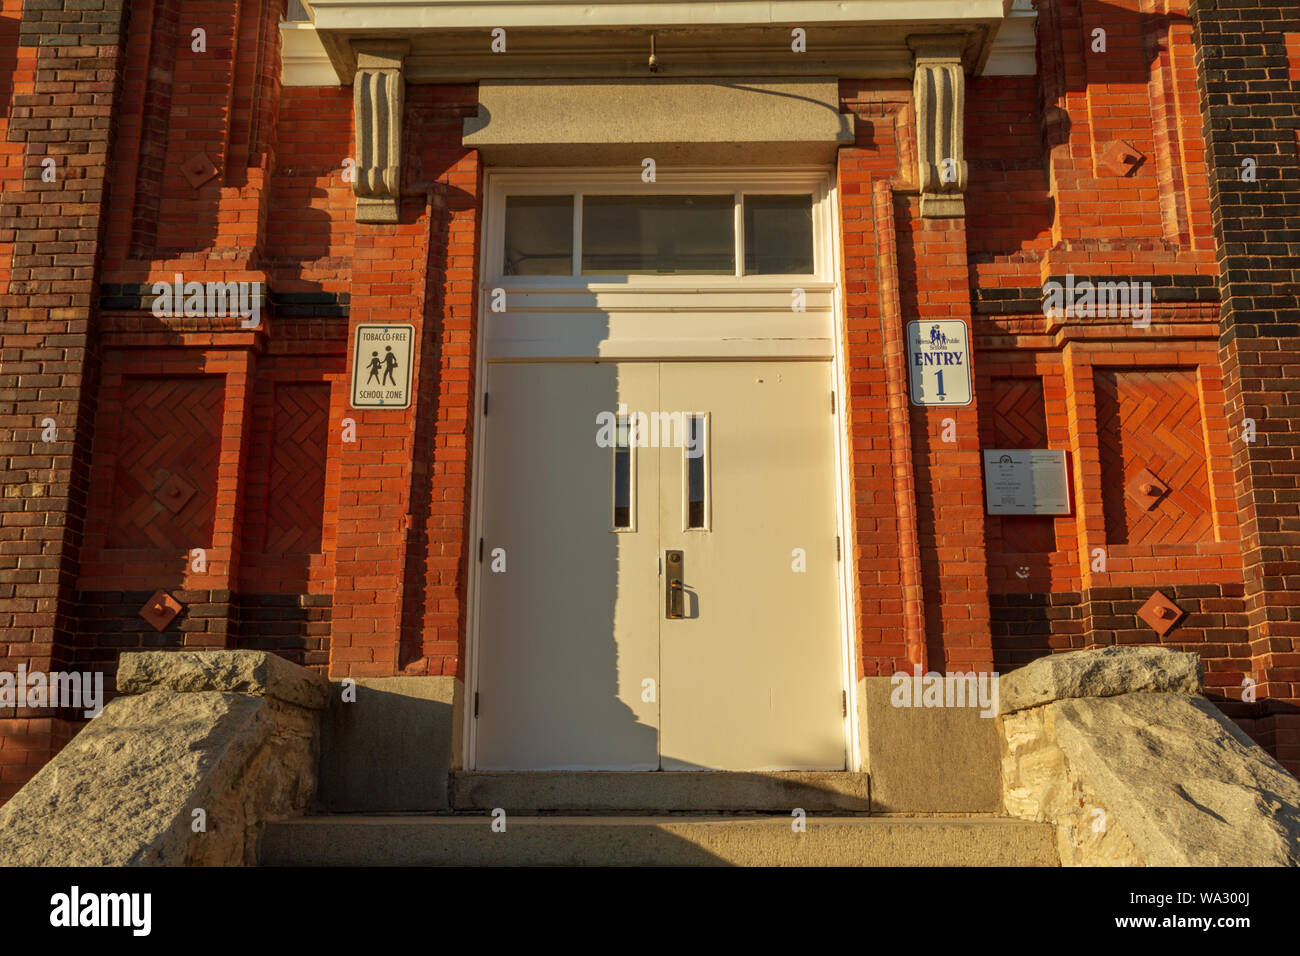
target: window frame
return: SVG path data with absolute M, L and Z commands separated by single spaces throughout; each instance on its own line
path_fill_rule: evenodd
M 588 169 L 500 169 L 492 171 L 487 221 L 483 281 L 485 287 L 587 288 L 614 285 L 622 287 L 697 286 L 779 288 L 836 281 L 830 241 L 832 174 L 823 167 L 794 167 L 786 169 L 705 169 L 659 170 L 656 183 L 642 183 L 640 168 Z M 583 201 L 586 196 L 647 195 L 728 195 L 733 197 L 734 270 L 731 275 L 691 273 L 652 273 L 582 274 Z M 519 195 L 574 196 L 573 259 L 569 276 L 509 276 L 503 275 L 505 210 L 508 197 Z M 744 199 L 745 195 L 788 195 L 807 194 L 811 199 L 813 223 L 813 273 L 745 274 Z

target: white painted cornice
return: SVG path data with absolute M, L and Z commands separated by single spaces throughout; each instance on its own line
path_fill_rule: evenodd
M 965 21 L 1000 22 L 1005 16 L 1012 0 L 709 0 L 604 0 L 600 2 L 575 2 L 571 0 L 306 0 L 318 30 L 407 29 L 578 28 L 645 26 L 671 26 L 876 23 L 955 23 Z
M 283 23 L 283 79 L 286 86 L 351 84 L 356 67 L 353 40 L 404 39 L 412 44 L 405 68 L 408 82 L 465 82 L 491 78 L 616 77 L 648 75 L 649 36 L 655 34 L 662 76 L 768 75 L 773 76 L 827 75 L 848 78 L 910 77 L 913 65 L 906 37 L 930 33 L 964 36 L 963 63 L 968 73 L 1033 73 L 1032 10 L 1019 10 L 1023 0 L 950 0 L 682 0 L 579 2 L 568 0 L 306 0 L 311 23 Z M 789 48 L 792 28 L 805 28 L 808 52 L 795 55 Z M 490 34 L 496 27 L 506 30 L 507 53 L 491 53 Z

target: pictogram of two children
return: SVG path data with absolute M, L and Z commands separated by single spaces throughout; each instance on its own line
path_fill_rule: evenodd
M 379 385 L 390 383 L 396 385 L 393 374 L 399 363 L 397 357 L 393 354 L 391 346 L 385 346 L 385 356 L 381 359 L 377 351 L 372 353 L 372 357 L 368 365 L 369 375 L 367 379 L 367 384 L 377 379 Z M 379 379 L 381 368 L 383 372 L 383 378 Z

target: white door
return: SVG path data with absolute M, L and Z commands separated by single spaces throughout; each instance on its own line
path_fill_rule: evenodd
M 521 363 L 489 365 L 484 470 L 478 676 L 477 769 L 572 769 L 651 770 L 658 768 L 658 705 L 653 694 L 642 694 L 643 680 L 658 681 L 657 534 L 654 511 L 641 505 L 633 531 L 613 531 L 613 450 L 597 445 L 597 414 L 623 401 L 635 405 L 656 400 L 658 366 L 638 363 Z M 657 485 L 657 456 L 637 454 L 633 490 Z
M 844 688 L 839 627 L 830 364 L 817 362 L 717 362 L 660 365 L 661 407 L 697 412 L 704 431 L 702 455 L 675 448 L 660 449 L 660 548 L 680 552 L 687 607 L 684 618 L 660 617 L 660 758 L 664 770 L 845 770 Z
M 723 770 L 844 769 L 846 765 L 838 593 L 830 366 L 824 362 L 742 362 L 495 363 L 489 366 L 483 492 L 476 765 L 477 769 Z M 657 425 L 632 430 L 632 448 L 600 441 L 599 414 L 621 411 L 634 426 L 641 411 Z M 680 599 L 668 586 L 680 566 Z

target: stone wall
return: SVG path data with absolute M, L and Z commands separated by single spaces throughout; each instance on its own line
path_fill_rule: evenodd
M 0 866 L 254 865 L 264 823 L 304 812 L 315 797 L 321 716 L 330 692 L 326 678 L 263 651 L 177 651 L 122 654 L 117 677 L 119 696 L 0 810 Z
M 1054 823 L 1061 865 L 1240 866 L 1300 866 L 1300 784 L 1202 694 L 1203 676 L 1199 656 L 1165 649 L 1112 647 L 1099 651 L 1081 651 L 1041 659 L 1004 677 L 1001 686 L 1002 767 L 1005 811 L 1012 817 Z

